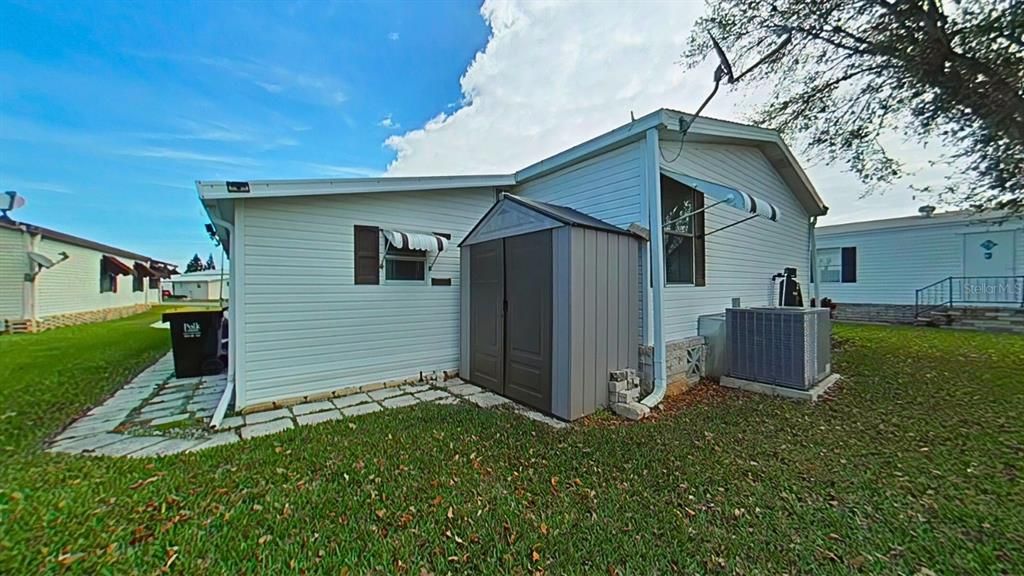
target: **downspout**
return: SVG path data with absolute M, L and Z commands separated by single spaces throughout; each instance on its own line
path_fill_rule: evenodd
M 817 267 L 816 250 L 816 236 L 815 229 L 818 216 L 812 216 L 809 221 L 809 245 L 810 249 L 809 260 L 809 268 L 814 281 L 812 282 L 813 288 L 813 300 L 816 307 L 821 307 L 819 292 L 819 286 L 820 280 L 819 271 Z
M 236 339 L 233 333 L 237 325 L 234 320 L 235 308 L 229 303 L 237 301 L 233 294 L 236 283 L 230 280 L 236 269 L 232 266 L 229 276 L 229 299 L 228 322 L 229 337 L 228 348 L 228 362 L 227 385 L 210 420 L 210 427 L 214 429 L 219 428 L 235 390 L 235 345 Z M 216 226 L 220 226 L 228 230 L 228 248 L 232 248 L 235 236 L 233 225 L 221 219 L 210 216 L 211 220 Z M 221 290 L 223 290 L 223 260 L 222 258 L 221 283 Z
M 23 276 L 22 305 L 22 318 L 32 320 L 33 322 L 37 320 L 37 302 L 36 267 L 40 266 L 27 257 L 29 252 L 37 251 L 38 243 L 38 235 L 33 235 L 23 223 L 19 227 L 23 234 L 25 257 L 29 264 L 29 271 Z
M 664 271 L 662 217 L 660 186 L 660 166 L 658 156 L 658 128 L 651 128 L 646 133 L 646 146 L 645 150 L 647 157 L 646 188 L 648 196 L 647 206 L 650 235 L 651 277 L 653 291 L 652 304 L 653 328 L 653 369 L 654 383 L 652 393 L 640 401 L 649 408 L 659 404 L 665 396 L 666 388 L 665 340 L 663 322 L 663 301 Z

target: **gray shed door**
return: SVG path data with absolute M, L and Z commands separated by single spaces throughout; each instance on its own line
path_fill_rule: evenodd
M 470 246 L 470 381 L 503 395 L 504 329 L 503 319 L 504 295 L 504 251 L 503 240 L 499 239 Z
M 505 396 L 546 412 L 551 411 L 551 371 L 552 367 L 551 342 L 552 270 L 552 235 L 550 230 L 505 238 L 505 297 L 507 302 L 506 329 Z
M 527 405 L 547 412 L 551 411 L 552 246 L 551 230 L 537 232 L 470 245 L 470 381 Z

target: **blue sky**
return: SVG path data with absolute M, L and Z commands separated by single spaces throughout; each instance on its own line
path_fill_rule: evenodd
M 27 198 L 27 205 L 13 217 L 183 264 L 194 253 L 214 250 L 202 231 L 205 218 L 193 187 L 196 179 L 241 179 L 372 175 L 383 172 L 396 153 L 382 144 L 390 136 L 423 125 L 440 112 L 457 108 L 463 96 L 458 80 L 486 43 L 490 31 L 476 3 L 365 3 L 292 2 L 288 3 L 0 2 L 0 189 L 14 189 Z

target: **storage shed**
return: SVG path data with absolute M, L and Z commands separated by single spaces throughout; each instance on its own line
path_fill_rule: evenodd
M 460 372 L 466 380 L 564 420 L 575 420 L 607 405 L 609 371 L 639 367 L 640 238 L 629 232 L 572 209 L 502 193 L 498 202 L 486 213 L 461 243 L 462 349 Z

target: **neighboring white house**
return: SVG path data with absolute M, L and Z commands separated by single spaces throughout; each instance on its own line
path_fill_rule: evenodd
M 924 207 L 920 215 L 819 227 L 816 232 L 820 297 L 837 302 L 840 318 L 868 320 L 913 320 L 915 304 L 922 310 L 936 305 L 1009 306 L 1019 307 L 1024 300 L 1024 219 L 974 213 L 967 211 L 933 213 L 930 207 Z
M 229 272 L 218 270 L 206 270 L 204 271 L 180 274 L 170 279 L 172 294 L 177 297 L 186 298 L 193 300 L 203 300 L 212 301 L 228 298 L 229 284 Z
M 456 371 L 460 364 L 460 333 L 469 324 L 460 308 L 460 252 L 455 248 L 503 193 L 569 208 L 619 228 L 631 228 L 658 241 L 642 243 L 638 269 L 620 269 L 622 277 L 639 285 L 639 354 L 654 382 L 647 404 L 659 403 L 667 382 L 685 377 L 699 315 L 721 312 L 737 297 L 745 306 L 770 304 L 772 276 L 787 267 L 810 268 L 812 220 L 828 210 L 780 136 L 772 130 L 704 118 L 694 121 L 681 147 L 679 126 L 689 117 L 664 108 L 512 174 L 471 176 L 230 182 L 197 182 L 199 196 L 231 258 L 231 331 L 229 371 L 239 409 L 256 410 L 299 399 L 347 391 L 365 384 Z M 593 329 L 626 329 L 611 318 L 601 318 Z M 618 286 L 595 284 L 593 296 L 599 301 Z M 592 346 L 595 341 L 580 337 L 573 346 Z M 609 374 L 588 374 L 589 378 L 605 381 Z M 592 258 L 604 259 L 600 242 Z
M 0 219 L 0 331 L 37 331 L 55 327 L 116 318 L 139 312 L 160 301 L 160 282 L 173 272 L 173 266 L 142 255 L 49 229 L 8 219 Z

